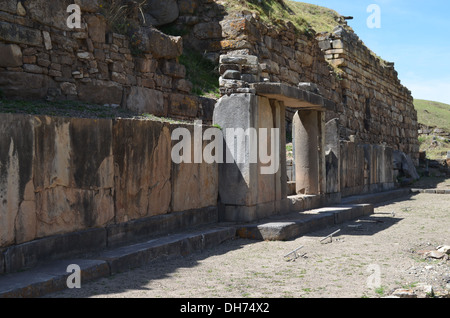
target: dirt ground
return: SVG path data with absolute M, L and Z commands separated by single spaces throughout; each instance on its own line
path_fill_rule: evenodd
M 432 285 L 435 295 L 444 295 L 450 291 L 450 260 L 425 258 L 420 254 L 419 250 L 433 250 L 442 245 L 450 245 L 450 195 L 438 194 L 417 194 L 397 202 L 392 201 L 375 207 L 375 215 L 309 234 L 292 241 L 280 242 L 261 242 L 239 239 L 228 241 L 215 248 L 183 257 L 156 261 L 144 267 L 85 284 L 79 289 L 67 290 L 47 296 L 52 298 L 79 297 L 122 298 L 263 298 L 374 298 L 390 296 L 394 290 L 400 288 L 412 290 L 421 297 L 421 285 Z M 296 259 L 283 256 L 301 246 Z M 434 185 L 443 188 L 450 188 L 450 178 Z M 337 230 L 342 230 L 331 240 L 319 241 L 324 237 Z

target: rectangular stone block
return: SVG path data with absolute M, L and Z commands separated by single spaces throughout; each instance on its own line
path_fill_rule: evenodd
M 165 107 L 164 99 L 164 95 L 161 91 L 147 88 L 143 87 L 132 86 L 128 95 L 126 105 L 127 108 L 139 114 L 143 114 L 145 113 L 152 114 L 156 116 L 167 116 L 167 107 Z
M 2 21 L 0 21 L 0 40 L 6 42 L 10 42 L 20 44 L 25 44 L 33 46 L 39 46 L 43 45 L 42 35 L 40 30 L 34 29 L 20 25 Z
M 16 114 L 1 114 L 0 125 L 0 248 L 14 244 L 16 237 L 16 226 L 20 226 L 20 219 L 21 204 L 25 199 L 32 200 L 28 195 L 27 186 L 32 179 L 33 142 L 32 117 Z
M 22 270 L 23 269 L 35 266 L 40 263 L 74 256 L 96 251 L 106 247 L 106 230 L 98 228 L 89 230 L 60 235 L 52 236 L 17 245 L 8 248 L 5 252 L 5 268 L 8 273 Z
M 21 49 L 18 45 L 14 44 L 1 44 L 0 42 L 0 67 L 17 67 L 22 65 L 23 64 L 22 57 L 22 53 Z
M 165 214 L 169 211 L 172 193 L 171 170 L 171 137 L 168 123 L 152 121 L 122 120 L 114 122 L 113 131 L 113 148 L 115 168 L 115 221 L 119 223 L 150 216 Z
M 198 99 L 194 96 L 181 94 L 171 93 L 168 98 L 169 108 L 169 115 L 171 115 L 186 118 L 193 118 L 197 117 L 198 112 L 199 108 L 199 103 Z
M 217 205 L 217 201 L 219 182 L 218 162 L 207 163 L 204 159 L 203 152 L 209 142 L 205 140 L 200 144 L 195 143 L 195 138 L 202 138 L 204 131 L 208 128 L 205 126 L 179 125 L 171 125 L 171 136 L 176 128 L 187 129 L 191 137 L 190 144 L 191 149 L 190 158 L 186 156 L 184 162 L 177 163 L 172 161 L 172 169 L 171 173 L 172 181 L 172 210 L 176 212 L 203 208 Z M 178 139 L 171 142 L 173 147 L 178 144 Z M 183 152 L 188 150 L 183 148 Z
M 131 221 L 124 223 L 111 225 L 107 227 L 108 247 L 117 246 L 126 242 L 133 242 L 145 239 L 147 240 L 151 238 L 182 230 L 186 228 L 202 225 L 212 224 L 218 222 L 218 211 L 216 206 L 192 210 L 150 217 Z

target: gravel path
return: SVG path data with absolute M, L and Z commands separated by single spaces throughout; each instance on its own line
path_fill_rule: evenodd
M 431 285 L 436 295 L 445 295 L 450 289 L 450 261 L 443 259 L 426 259 L 417 252 L 426 249 L 434 249 L 441 245 L 450 245 L 450 195 L 428 194 L 418 194 L 402 201 L 392 202 L 376 207 L 375 214 L 370 217 L 328 228 L 288 242 L 258 242 L 240 239 L 229 241 L 213 249 L 201 252 L 182 258 L 174 258 L 157 261 L 138 269 L 82 285 L 80 289 L 66 290 L 47 297 L 156 298 L 176 298 L 180 297 L 199 298 L 283 298 L 287 297 L 302 298 L 340 298 L 383 297 L 391 295 L 394 290 L 399 288 L 410 289 L 420 296 L 422 284 Z M 298 259 L 289 261 L 284 255 L 301 246 Z M 320 241 L 323 237 L 339 229 L 342 231 L 332 240 Z

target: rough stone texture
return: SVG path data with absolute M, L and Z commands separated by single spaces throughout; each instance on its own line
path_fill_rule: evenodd
M 191 137 L 191 158 L 190 163 L 182 163 L 178 164 L 172 163 L 172 176 L 173 180 L 172 195 L 172 209 L 174 212 L 186 210 L 197 209 L 206 206 L 217 206 L 218 185 L 219 187 L 218 163 L 205 164 L 199 163 L 195 163 L 195 154 L 197 150 L 194 144 L 194 137 Z M 183 127 L 190 131 L 191 136 L 195 136 L 194 133 L 194 126 L 187 126 Z M 205 140 L 198 150 L 201 152 L 208 143 Z M 200 133 L 203 131 L 197 128 Z
M 132 87 L 127 99 L 127 108 L 141 114 L 146 113 L 153 114 L 157 116 L 167 116 L 167 109 L 164 103 L 164 97 L 163 93 L 157 90 L 147 88 L 143 87 Z
M 286 157 L 280 155 L 280 151 L 285 151 L 285 136 L 282 134 L 272 142 L 272 128 L 284 129 L 281 123 L 285 108 L 280 106 L 278 102 L 270 102 L 268 98 L 248 93 L 225 95 L 219 100 L 214 111 L 213 122 L 221 127 L 225 144 L 224 151 L 224 163 L 219 166 L 219 190 L 221 202 L 224 206 L 221 216 L 222 220 L 233 221 L 250 221 L 277 213 L 285 207 L 286 191 L 286 179 L 284 175 L 286 170 Z M 260 129 L 264 129 L 265 135 L 263 133 Z
M 23 64 L 22 59 L 22 53 L 21 49 L 18 45 L 14 44 L 6 45 L 0 44 L 0 67 L 17 67 L 22 65 Z
M 36 137 L 34 178 L 36 205 L 36 214 L 38 219 L 37 230 L 37 237 L 43 237 L 54 234 L 66 233 L 87 228 L 106 225 L 114 216 L 112 190 L 114 183 L 114 172 L 111 147 L 111 120 L 99 120 L 95 122 L 84 119 L 66 119 L 46 117 L 36 117 L 36 124 L 35 131 Z
M 171 94 L 169 98 L 169 110 L 170 114 L 174 117 L 185 118 L 194 118 L 197 116 L 199 105 L 198 99 L 194 96 L 187 95 L 181 94 Z
M 7 97 L 8 96 L 15 98 L 19 98 L 24 96 L 24 91 L 26 91 L 27 97 L 40 99 L 46 96 L 49 87 L 53 85 L 52 80 L 48 76 L 40 74 L 35 74 L 19 72 L 3 72 L 0 78 L 0 86 Z
M 213 207 L 217 206 L 218 186 L 218 165 L 202 163 L 174 165 L 171 158 L 171 149 L 174 143 L 171 139 L 171 133 L 178 125 L 146 120 L 104 119 L 91 119 L 1 114 L 0 127 L 0 225 L 0 244 L 2 248 L 56 235 L 61 235 L 94 228 L 102 229 L 114 224 L 118 225 L 128 221 L 177 212 Z M 193 178 L 198 181 L 188 186 Z
M 395 187 L 393 160 L 393 152 L 391 148 L 385 146 L 357 144 L 353 142 L 341 142 L 340 163 L 340 183 L 342 196 L 356 195 L 362 193 L 367 193 L 390 190 Z
M 394 151 L 393 154 L 393 162 L 394 168 L 400 172 L 402 177 L 403 176 L 409 178 L 414 181 L 420 179 L 420 177 L 416 170 L 416 169 L 413 162 L 412 163 L 411 157 L 400 151 Z
M 33 1 L 29 1 L 26 3 L 26 7 L 31 19 L 39 23 L 59 29 L 64 30 L 71 30 L 67 27 L 66 23 L 68 15 L 67 11 L 67 7 L 73 2 L 69 0 L 61 0 L 53 2 L 49 6 L 49 2 L 45 0 L 35 0 Z
M 38 46 L 42 44 L 42 36 L 40 31 L 29 27 L 11 23 L 0 21 L 0 40 L 2 41 L 15 43 L 20 44 L 25 44 L 29 45 Z
M 81 11 L 83 12 L 87 12 L 94 13 L 98 11 L 99 7 L 99 1 L 97 0 L 75 0 L 74 3 L 80 6 Z
M 179 118 L 195 118 L 202 115 L 201 106 L 189 95 L 193 85 L 185 79 L 186 69 L 177 60 L 181 54 L 183 46 L 181 37 L 169 36 L 152 27 L 142 27 L 133 38 L 110 32 L 105 19 L 99 12 L 99 1 L 90 1 L 78 0 L 82 13 L 82 24 L 80 29 L 68 29 L 66 25 L 68 0 L 60 1 L 55 4 L 45 1 L 39 0 L 23 3 L 16 8 L 17 1 L 10 1 L 0 6 L 0 88 L 7 98 L 41 99 L 46 98 L 53 100 L 63 99 L 78 100 L 91 103 L 126 106 L 135 111 L 144 111 L 159 116 L 170 116 L 169 104 L 173 99 L 176 104 L 173 108 Z M 156 103 L 149 102 L 155 96 Z M 173 14 L 175 10 L 170 10 L 166 13 Z M 134 51 L 140 51 L 138 57 Z M 171 1 L 176 8 L 176 1 Z M 165 1 L 164 10 L 168 8 Z M 187 105 L 188 110 L 182 108 Z
M 219 63 L 223 72 L 230 69 L 228 65 L 234 65 L 232 69 L 239 71 L 243 74 L 244 83 L 234 84 L 224 81 L 221 90 L 221 94 L 228 94 L 232 91 L 236 92 L 249 83 L 255 82 L 281 83 L 295 87 L 300 83 L 314 83 L 325 100 L 329 100 L 325 121 L 339 118 L 340 138 L 348 140 L 354 135 L 362 144 L 386 144 L 396 150 L 400 150 L 412 157 L 414 163 L 418 159 L 417 116 L 410 91 L 401 84 L 392 63 L 385 63 L 377 59 L 353 32 L 339 28 L 330 34 L 318 34 L 315 39 L 299 33 L 292 23 L 282 23 L 278 26 L 268 25 L 246 11 L 239 14 L 230 14 L 224 18 L 218 13 L 214 18 L 220 21 L 223 37 L 219 44 L 204 50 L 222 53 Z M 247 69 L 236 68 L 248 62 L 241 56 L 244 54 L 255 57 L 260 71 L 254 78 L 250 76 L 254 71 Z M 218 9 L 202 0 L 198 0 L 199 5 L 206 12 Z M 295 112 L 287 105 L 286 118 L 290 123 Z M 214 42 L 214 38 L 209 37 L 201 42 Z M 197 38 L 196 46 L 204 48 L 201 44 Z M 203 29 L 197 25 L 193 28 Z
M 116 222 L 123 222 L 144 217 L 168 213 L 170 207 L 172 187 L 171 180 L 171 173 L 170 146 L 171 142 L 168 125 L 156 122 L 124 120 L 114 124 L 114 136 L 115 140 L 114 147 L 117 180 L 115 189 L 116 197 Z
M 86 22 L 88 26 L 88 32 L 90 39 L 94 42 L 105 43 L 106 21 L 104 17 L 100 16 L 91 15 L 86 17 Z
M 299 194 L 314 195 L 319 194 L 319 176 L 318 139 L 319 134 L 318 129 L 318 111 L 298 111 L 294 116 L 293 127 L 293 131 L 295 135 L 294 139 L 295 145 L 296 171 L 296 193 Z
M 114 82 L 97 80 L 87 84 L 83 84 L 79 85 L 78 89 L 80 98 L 85 101 L 96 103 L 121 104 L 123 91 L 122 86 Z
M 177 57 L 182 54 L 182 38 L 167 35 L 156 29 L 151 27 L 140 27 L 136 34 L 140 38 L 140 42 L 138 48 L 144 52 L 150 53 L 156 58 L 161 58 L 172 59 Z
M 256 174 L 257 164 L 246 163 L 231 163 L 226 159 L 227 163 L 219 166 L 219 178 L 221 181 L 219 185 L 219 191 L 222 204 L 241 205 L 251 206 L 256 204 L 257 197 L 255 191 L 249 190 L 256 185 L 254 178 Z M 223 130 L 225 141 L 227 137 L 226 128 L 239 128 L 248 129 L 254 121 L 253 117 L 255 112 L 256 102 L 256 96 L 249 94 L 235 94 L 237 95 L 224 96 L 219 100 L 214 112 L 213 123 L 221 126 Z M 249 145 L 244 140 L 236 145 L 237 149 L 234 153 L 234 158 L 238 158 L 243 162 L 245 154 L 249 154 Z M 226 148 L 226 152 L 231 152 Z
M 173 22 L 177 19 L 179 15 L 179 11 L 178 7 L 177 0 L 151 0 L 145 7 L 145 21 L 147 25 L 157 26 L 161 26 Z
M 23 212 L 26 208 L 20 204 L 30 199 L 28 191 L 25 199 L 25 192 L 27 183 L 31 180 L 32 168 L 33 144 L 33 133 L 31 127 L 31 118 L 28 116 L 17 116 L 6 113 L 1 121 L 0 134 L 0 218 L 0 246 L 6 246 L 14 243 L 16 234 L 16 222 L 22 223 L 17 218 L 19 211 Z

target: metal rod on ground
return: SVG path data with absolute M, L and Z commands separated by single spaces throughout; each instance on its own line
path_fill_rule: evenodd
M 320 240 L 320 242 L 321 242 L 328 238 L 332 238 L 332 236 L 340 232 L 341 231 L 340 229 L 336 231 L 327 236 Z
M 295 255 L 295 258 L 299 258 L 298 257 L 296 252 L 302 248 L 304 247 L 302 246 L 300 246 L 300 247 L 290 252 L 283 257 L 286 257 L 290 255 L 293 254 Z

